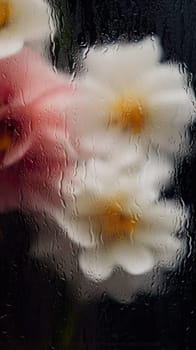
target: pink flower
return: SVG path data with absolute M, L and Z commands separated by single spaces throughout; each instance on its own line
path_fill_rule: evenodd
M 18 208 L 25 209 L 48 211 L 50 207 L 62 205 L 60 185 L 63 178 L 69 177 L 70 171 L 74 162 L 70 156 L 70 152 L 74 149 L 74 141 L 69 136 L 66 124 L 66 102 L 73 93 L 73 89 L 69 81 L 61 74 L 57 75 L 47 63 L 39 56 L 29 49 L 24 49 L 17 54 L 8 58 L 0 60 L 0 213 Z

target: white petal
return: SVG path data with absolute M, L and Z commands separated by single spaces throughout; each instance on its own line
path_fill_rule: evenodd
M 179 151 L 182 147 L 186 152 L 186 147 L 188 142 L 187 135 L 185 132 L 185 127 L 187 123 L 191 121 L 191 118 L 193 114 L 193 106 L 191 101 L 188 95 L 185 91 L 181 90 L 176 90 L 174 91 L 169 91 L 162 94 L 153 95 L 148 99 L 149 115 L 149 122 L 143 135 L 143 139 L 144 143 L 148 144 L 150 139 L 152 144 L 157 148 L 158 152 L 167 151 L 165 152 L 173 153 Z
M 162 201 L 152 204 L 145 208 L 143 208 L 142 217 L 142 222 L 138 226 L 138 230 L 142 231 L 146 228 L 155 232 L 162 232 L 164 231 L 169 233 L 173 233 L 183 228 L 184 224 L 188 217 L 188 213 L 184 209 L 176 205 L 174 201 Z M 137 234 L 136 237 L 137 239 Z
M 4 57 L 12 54 L 19 50 L 23 45 L 25 41 L 40 39 L 50 33 L 49 24 L 49 8 L 45 1 L 37 0 L 12 0 L 12 16 L 9 23 L 4 27 L 0 29 L 0 57 Z
M 189 121 L 193 112 L 193 106 L 187 93 L 183 90 L 177 89 L 179 90 L 167 91 L 163 93 L 152 94 L 148 101 L 149 109 L 149 113 L 151 113 L 151 118 L 153 118 L 155 122 L 157 121 L 159 124 L 160 132 L 164 132 L 162 126 L 170 127 L 168 128 L 175 127 L 179 127 L 181 128 L 183 124 Z M 172 132 L 174 130 L 171 130 L 171 134 Z
M 37 39 L 49 33 L 49 8 L 46 2 L 41 0 L 28 0 L 28 2 L 25 0 L 18 0 L 14 2 L 14 17 L 9 29 L 13 30 L 13 35 L 21 36 L 26 40 Z
M 175 258 L 178 251 L 182 250 L 182 242 L 167 232 L 155 232 L 146 230 L 146 231 L 141 232 L 137 232 L 137 243 L 140 243 L 154 250 L 154 251 L 157 255 L 158 260 L 164 260 L 168 261 Z
M 96 79 L 89 74 L 80 74 L 82 75 L 78 77 L 77 83 L 77 87 L 80 92 L 80 93 L 84 93 L 84 95 L 91 95 L 92 91 L 101 99 L 106 99 L 106 100 L 114 96 L 113 89 L 110 89 L 106 86 L 98 79 Z
M 111 253 L 116 264 L 117 265 L 121 266 L 124 270 L 131 274 L 136 275 L 144 274 L 145 273 L 153 268 L 154 262 L 153 256 L 148 249 L 141 245 L 130 244 L 130 242 L 125 243 L 127 244 L 122 244 L 118 246 L 114 247 L 112 253 Z
M 140 181 L 143 186 L 147 188 L 150 187 L 150 188 L 154 188 L 154 192 L 155 196 L 154 199 L 157 199 L 157 190 L 159 190 L 169 182 L 171 182 L 171 178 L 172 178 L 174 174 L 173 171 L 173 166 L 172 162 L 168 160 L 169 159 L 163 157 L 159 157 L 155 158 L 155 155 L 151 154 L 148 154 L 148 159 L 145 164 L 144 162 L 143 165 L 143 169 L 141 169 L 141 171 L 138 175 L 138 181 Z
M 117 45 L 110 45 L 104 49 L 103 47 L 99 49 L 91 49 L 87 57 L 86 64 L 89 73 L 98 79 L 102 80 L 105 84 L 118 90 L 126 86 L 130 86 L 130 83 L 133 83 L 132 80 L 137 78 L 145 71 L 155 64 L 159 60 L 161 55 L 159 46 L 158 41 L 148 38 L 138 43 L 134 43 Z
M 79 263 L 81 268 L 87 277 L 96 281 L 107 279 L 112 272 L 113 267 L 110 261 L 104 251 L 100 250 L 96 250 L 92 249 L 94 250 L 89 250 L 85 251 L 80 255 L 79 259 Z
M 153 200 L 157 199 L 157 192 L 160 186 L 159 182 L 160 178 L 158 176 L 161 171 L 156 170 L 155 164 L 149 161 L 149 166 L 143 166 L 142 158 L 141 160 L 139 156 L 138 162 L 131 164 L 131 160 L 125 164 L 117 159 L 110 160 L 92 159 L 83 163 L 79 162 L 79 165 L 76 169 L 74 178 L 72 179 L 73 193 L 73 198 L 70 199 L 80 215 L 93 215 L 97 206 L 97 201 L 118 197 L 120 193 L 124 199 L 122 204 L 126 211 L 131 212 L 133 211 L 140 212 L 142 207 L 151 205 Z M 146 170 L 154 165 L 153 171 L 148 177 L 148 173 Z M 166 174 L 168 170 L 166 166 Z
M 105 103 L 104 96 L 101 91 L 100 94 L 93 90 L 89 92 L 81 91 L 83 90 L 78 90 L 73 97 L 71 96 L 68 104 L 66 107 L 67 123 L 69 130 L 73 130 L 74 134 L 79 137 L 79 145 L 81 141 L 81 137 L 85 137 L 89 136 L 90 137 L 101 128 L 101 130 L 106 130 L 107 126 L 105 120 Z
M 1 34 L 0 37 L 0 59 L 14 54 L 19 51 L 23 46 L 24 43 L 22 39 L 10 40 L 5 40 L 1 38 Z
M 90 222 L 86 219 L 78 219 L 73 217 L 73 218 L 66 216 L 62 217 L 64 218 L 61 217 L 61 225 L 59 226 L 63 227 L 64 231 L 66 231 L 70 239 L 75 242 L 79 246 L 88 248 L 89 247 L 93 247 L 95 244 L 95 238 L 92 232 L 91 231 L 91 226 Z M 57 222 L 60 223 L 60 217 Z
M 95 205 L 98 198 L 104 198 L 113 194 L 114 188 L 111 189 L 111 179 L 114 174 L 116 169 L 115 164 L 110 164 L 104 160 L 98 159 L 91 159 L 85 162 L 78 162 L 74 177 L 72 181 L 74 199 L 76 197 L 74 205 L 76 206 L 79 213 L 85 215 L 90 215 L 92 209 L 92 205 Z
M 179 66 L 175 65 L 163 64 L 161 64 L 154 67 L 144 74 L 139 81 L 137 87 L 138 85 L 138 92 L 140 88 L 143 94 L 144 93 L 150 95 L 150 94 L 159 92 L 162 93 L 166 92 L 169 90 L 179 89 L 183 89 L 185 85 L 185 77 L 180 73 Z
M 81 156 L 84 154 L 91 155 L 91 157 L 97 157 L 110 161 L 114 162 L 117 168 L 123 168 L 132 169 L 138 165 L 145 157 L 143 148 L 133 141 L 135 140 L 130 140 L 129 134 L 125 134 L 122 138 L 122 132 L 117 128 L 108 128 L 110 129 L 99 128 L 98 130 L 96 129 L 91 133 L 83 138 L 80 138 L 80 152 Z

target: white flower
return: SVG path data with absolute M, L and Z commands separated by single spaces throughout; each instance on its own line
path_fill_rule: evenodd
M 49 27 L 49 7 L 45 1 L 39 0 L 0 0 L 0 58 L 11 55 L 18 51 L 23 47 L 24 43 L 33 40 L 44 38 L 50 32 Z
M 141 210 L 140 214 L 132 215 L 127 215 L 128 209 L 125 205 L 120 212 L 114 210 L 106 220 L 103 226 L 105 236 L 113 234 L 113 241 L 107 244 L 103 238 L 103 244 L 98 245 L 92 249 L 85 250 L 80 257 L 80 265 L 84 273 L 91 278 L 100 280 L 108 278 L 116 267 L 120 267 L 125 271 L 133 275 L 138 275 L 143 274 L 149 271 L 158 264 L 167 266 L 172 265 L 177 254 L 177 251 L 181 249 L 181 241 L 171 235 L 175 232 L 178 219 L 179 212 L 172 203 L 162 202 L 144 206 Z M 119 230 L 116 234 L 115 227 Z M 178 229 L 180 228 L 178 222 Z
M 191 90 L 187 88 L 186 77 L 181 74 L 178 66 L 170 64 L 160 63 L 161 54 L 161 50 L 157 41 L 149 38 L 136 44 L 121 44 L 117 46 L 109 46 L 90 50 L 84 63 L 87 71 L 76 82 L 76 86 L 78 83 L 78 99 L 74 99 L 73 110 L 74 118 L 69 122 L 75 125 L 81 134 L 80 143 L 86 145 L 89 139 L 95 146 L 107 139 L 105 134 L 108 129 L 118 129 L 123 134 L 123 138 L 127 138 L 132 144 L 141 145 L 146 152 L 150 143 L 157 149 L 164 150 L 171 152 L 179 150 L 179 146 L 182 142 L 182 138 L 185 134 L 184 127 L 190 120 L 193 113 L 192 94 Z M 119 137 L 116 142 L 118 143 Z
M 108 280 L 98 281 L 87 278 L 83 272 L 78 267 L 77 257 L 80 249 L 72 243 L 70 245 L 70 240 L 58 230 L 54 222 L 48 220 L 43 220 L 43 216 L 36 216 L 37 238 L 32 242 L 31 249 L 31 255 L 36 259 L 43 261 L 52 263 L 53 268 L 56 268 L 57 275 L 66 280 L 73 288 L 74 297 L 83 301 L 88 302 L 93 299 L 99 299 L 106 294 L 121 302 L 129 302 L 133 301 L 137 294 L 143 292 L 157 295 L 165 291 L 164 283 L 166 279 L 161 278 L 164 269 L 154 269 L 148 273 L 143 275 L 131 275 L 119 269 L 114 272 Z
M 82 173 L 82 167 L 77 167 L 75 177 L 72 181 L 72 200 L 67 201 L 66 213 L 64 217 L 64 225 L 70 239 L 76 243 L 83 249 L 79 261 L 83 271 L 89 278 L 101 280 L 108 278 L 115 268 L 119 266 L 129 273 L 135 275 L 142 274 L 150 270 L 157 264 L 168 265 L 175 260 L 176 253 L 181 246 L 180 240 L 174 237 L 174 233 L 178 230 L 183 222 L 183 212 L 176 207 L 173 202 L 168 203 L 164 201 L 157 202 L 157 195 L 160 184 L 163 180 L 163 174 L 168 175 L 169 168 L 160 162 L 158 167 L 151 159 L 138 174 L 129 177 L 124 171 L 116 170 L 115 166 L 99 160 L 92 160 L 84 164 Z
M 106 200 L 103 205 L 103 209 L 98 212 L 96 207 L 94 212 L 89 217 L 89 229 L 95 234 L 99 236 L 100 243 L 90 249 L 85 249 L 80 256 L 80 265 L 84 273 L 90 278 L 97 280 L 107 279 L 116 267 L 120 267 L 127 272 L 133 275 L 138 275 L 146 273 L 158 264 L 167 265 L 172 264 L 177 252 L 181 247 L 181 242 L 170 234 L 175 232 L 178 219 L 179 212 L 172 203 L 157 203 L 140 206 L 138 211 L 129 203 L 117 198 L 112 198 L 110 203 Z

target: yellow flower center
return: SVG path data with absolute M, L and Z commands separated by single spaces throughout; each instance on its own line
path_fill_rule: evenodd
M 0 28 L 5 26 L 8 22 L 10 20 L 11 14 L 11 5 L 9 1 L 4 0 L 0 0 Z
M 5 134 L 0 135 L 0 151 L 6 152 L 9 148 L 11 144 L 11 138 L 8 134 L 4 133 Z
M 98 209 L 95 215 L 95 221 L 98 225 L 100 227 L 101 233 L 103 240 L 122 240 L 128 237 L 134 233 L 137 224 L 139 220 L 139 216 L 130 214 L 125 212 L 122 206 L 118 200 L 109 200 L 102 205 L 100 209 Z
M 141 104 L 139 100 L 136 98 L 129 96 L 131 97 L 122 97 L 120 98 L 113 104 L 112 109 L 109 116 L 109 125 L 121 125 L 121 127 L 125 130 L 130 129 L 133 133 L 137 134 L 141 132 L 144 124 L 145 118 L 145 113 Z

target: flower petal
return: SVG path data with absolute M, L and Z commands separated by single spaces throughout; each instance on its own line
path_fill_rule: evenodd
M 193 106 L 190 99 L 188 95 L 184 90 L 177 89 L 172 91 L 165 91 L 165 93 L 161 93 L 157 92 L 158 93 L 152 95 L 148 100 L 149 110 L 151 114 L 151 118 L 152 118 L 159 123 L 159 127 L 163 133 L 162 126 L 171 127 L 171 126 L 180 127 L 189 121 L 193 113 Z M 170 131 L 173 132 L 173 129 Z
M 147 207 L 143 208 L 142 217 L 142 223 L 138 226 L 138 230 L 142 231 L 146 228 L 158 232 L 165 232 L 174 233 L 183 228 L 185 223 L 188 218 L 188 214 L 184 209 L 177 205 L 174 201 L 162 201 L 154 203 Z
M 185 84 L 185 76 L 183 76 L 180 72 L 180 67 L 176 65 L 162 64 L 153 67 L 143 75 L 142 75 L 140 80 L 138 82 L 138 89 L 141 89 L 142 93 L 150 95 L 150 94 L 163 93 L 165 91 L 177 89 L 184 88 Z
M 91 231 L 91 225 L 90 221 L 80 218 L 82 219 L 77 219 L 73 217 L 72 219 L 64 217 L 61 226 L 67 233 L 70 239 L 74 241 L 76 244 L 87 248 L 95 246 L 95 237 Z M 59 224 L 60 220 L 58 220 Z
M 111 253 L 116 264 L 117 265 L 121 266 L 124 270 L 131 274 L 136 275 L 144 274 L 145 273 L 153 268 L 154 264 L 154 260 L 153 256 L 147 248 L 146 248 L 142 245 L 131 244 L 127 242 L 127 243 L 122 244 L 114 247 L 112 253 Z
M 38 39 L 44 35 L 44 36 L 50 32 L 49 25 L 49 8 L 46 1 L 38 0 L 29 0 L 28 2 L 25 0 L 14 0 L 13 3 L 13 16 L 12 20 L 9 25 L 1 32 L 9 34 L 10 32 L 10 38 L 12 32 L 12 36 L 16 38 L 20 37 L 26 40 L 34 39 Z
M 110 45 L 105 48 L 91 49 L 87 57 L 86 61 L 86 65 L 88 72 L 99 80 L 100 80 L 107 86 L 114 87 L 118 90 L 125 86 L 130 86 L 130 82 L 152 66 L 159 60 L 161 55 L 161 51 L 157 40 L 152 40 L 150 37 L 144 40 L 137 43 L 128 44 L 124 45 Z
M 183 241 L 176 238 L 170 235 L 166 232 L 154 232 L 154 234 L 151 230 L 151 232 L 144 232 L 140 234 L 138 234 L 137 241 L 139 244 L 139 241 L 146 246 L 151 249 L 152 249 L 152 253 L 155 259 L 159 265 L 167 266 L 167 267 L 177 262 L 177 258 L 182 257 L 183 256 L 185 251 Z
M 24 43 L 22 39 L 19 38 L 15 40 L 13 39 L 7 40 L 0 37 L 0 59 L 1 59 L 5 57 L 10 56 L 14 54 L 22 49 Z
M 88 250 L 82 253 L 79 258 L 79 263 L 82 270 L 87 277 L 94 280 L 98 281 L 103 280 L 108 278 L 112 272 L 112 265 L 109 258 L 108 257 L 105 253 L 104 251 L 97 249 L 98 250 L 93 249 L 92 250 Z

